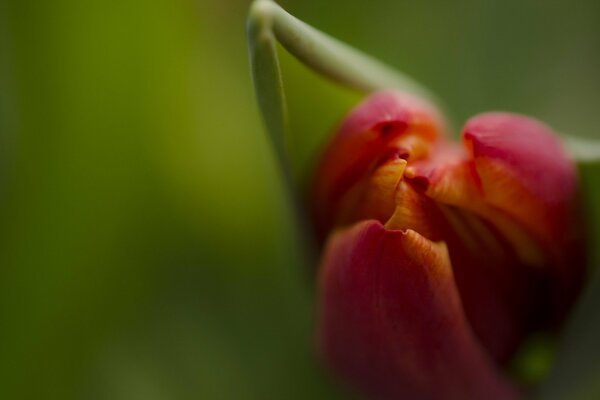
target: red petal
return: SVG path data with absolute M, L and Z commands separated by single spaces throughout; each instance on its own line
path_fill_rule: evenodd
M 581 226 L 577 211 L 577 199 L 578 177 L 575 165 L 552 130 L 541 122 L 527 117 L 505 113 L 488 113 L 472 118 L 465 126 L 464 139 L 471 152 L 480 181 L 486 202 L 509 215 L 537 238 L 546 253 L 552 255 L 548 262 L 553 269 L 554 291 L 552 301 L 562 315 L 569 306 L 582 286 L 585 267 Z
M 522 264 L 538 267 L 538 272 L 544 272 L 552 297 L 545 302 L 558 319 L 571 305 L 582 284 L 585 266 L 580 224 L 577 212 L 577 174 L 574 164 L 553 132 L 542 123 L 527 117 L 504 113 L 489 113 L 472 118 L 466 125 L 464 131 L 464 142 L 468 151 L 438 151 L 446 154 L 443 158 L 434 153 L 431 158 L 434 162 L 420 162 L 406 169 L 406 176 L 418 183 L 425 193 L 440 203 L 449 204 L 474 213 L 491 222 L 511 244 L 518 254 Z
M 502 210 L 517 220 L 543 241 L 555 250 L 558 243 L 562 243 L 566 232 L 571 230 L 569 224 L 573 223 L 572 212 L 578 183 L 577 172 L 574 164 L 551 129 L 540 122 L 527 117 L 505 113 L 488 113 L 473 118 L 467 122 L 464 131 L 464 140 L 472 155 L 485 199 L 487 203 Z
M 327 247 L 321 271 L 319 345 L 326 360 L 339 375 L 370 397 L 389 399 L 514 399 L 520 397 L 518 393 L 494 366 L 474 336 L 466 321 L 456 287 L 445 244 L 431 242 L 412 230 L 400 231 L 386 230 L 378 221 L 364 221 L 333 236 Z

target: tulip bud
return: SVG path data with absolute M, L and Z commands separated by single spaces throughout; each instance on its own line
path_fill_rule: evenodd
M 506 113 L 490 113 L 473 117 L 464 127 L 461 144 L 450 141 L 442 115 L 424 101 L 392 90 L 373 94 L 348 115 L 326 149 L 315 172 L 312 194 L 313 219 L 317 235 L 325 246 L 320 272 L 319 347 L 324 359 L 338 375 L 364 393 L 379 398 L 434 399 L 511 399 L 521 397 L 518 390 L 502 371 L 528 335 L 538 330 L 556 331 L 580 291 L 585 271 L 585 256 L 578 209 L 578 178 L 576 168 L 550 128 L 532 118 Z

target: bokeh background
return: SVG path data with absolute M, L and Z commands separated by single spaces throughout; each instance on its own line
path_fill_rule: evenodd
M 0 399 L 332 399 L 346 397 L 316 364 L 312 345 L 315 288 L 293 231 L 291 213 L 271 149 L 264 133 L 252 91 L 244 27 L 249 0 L 46 0 L 0 0 Z M 320 29 L 378 57 L 425 83 L 445 100 L 458 128 L 467 117 L 494 108 L 525 113 L 544 119 L 561 132 L 600 138 L 600 3 L 596 0 L 508 0 L 504 1 L 384 0 L 281 0 L 286 10 Z M 312 158 L 329 131 L 359 96 L 326 82 L 282 52 L 282 63 L 300 176 L 306 176 Z

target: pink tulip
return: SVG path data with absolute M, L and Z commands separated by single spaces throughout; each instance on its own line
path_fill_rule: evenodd
M 380 399 L 518 399 L 523 392 L 503 371 L 528 335 L 537 331 L 557 331 L 579 293 L 584 278 L 585 255 L 578 211 L 578 176 L 575 166 L 550 128 L 533 118 L 507 113 L 488 113 L 471 118 L 464 127 L 461 144 L 450 141 L 442 115 L 425 101 L 392 90 L 375 93 L 349 114 L 326 149 L 316 170 L 312 193 L 312 207 L 317 235 L 325 246 L 320 267 L 318 345 L 324 359 L 338 377 L 367 396 Z

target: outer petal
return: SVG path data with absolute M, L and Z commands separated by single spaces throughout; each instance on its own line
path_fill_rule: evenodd
M 574 164 L 551 129 L 540 122 L 523 116 L 504 113 L 488 113 L 476 117 L 468 121 L 464 130 L 464 140 L 471 153 L 484 195 L 487 203 L 504 211 L 524 225 L 543 241 L 555 245 L 564 242 L 565 234 L 572 232 L 573 208 L 578 183 L 577 172 Z
M 327 247 L 321 271 L 319 345 L 325 359 L 339 375 L 370 396 L 383 399 L 493 399 L 515 399 L 520 395 L 498 371 L 483 350 L 467 324 L 457 292 L 447 251 L 444 244 L 431 242 L 413 231 L 388 231 L 377 221 L 365 221 L 333 236 Z
M 570 159 L 558 138 L 549 127 L 536 120 L 522 116 L 504 113 L 489 113 L 472 118 L 465 126 L 464 139 L 471 152 L 484 195 L 487 203 L 501 210 L 524 226 L 536 237 L 546 253 L 551 254 L 549 263 L 552 283 L 551 301 L 555 307 L 559 316 L 567 311 L 582 286 L 585 268 L 582 233 L 583 229 L 579 218 L 577 197 L 578 177 L 574 162 Z
M 453 161 L 435 164 L 418 163 L 406 171 L 406 175 L 413 179 L 431 197 L 440 202 L 468 210 L 492 222 L 517 251 L 522 262 L 544 271 L 550 296 L 554 317 L 557 321 L 571 305 L 582 284 L 585 265 L 581 234 L 582 229 L 577 211 L 577 174 L 574 164 L 553 132 L 543 123 L 527 117 L 505 113 L 488 113 L 473 118 L 466 124 L 463 135 L 466 151 L 461 155 L 456 151 Z

